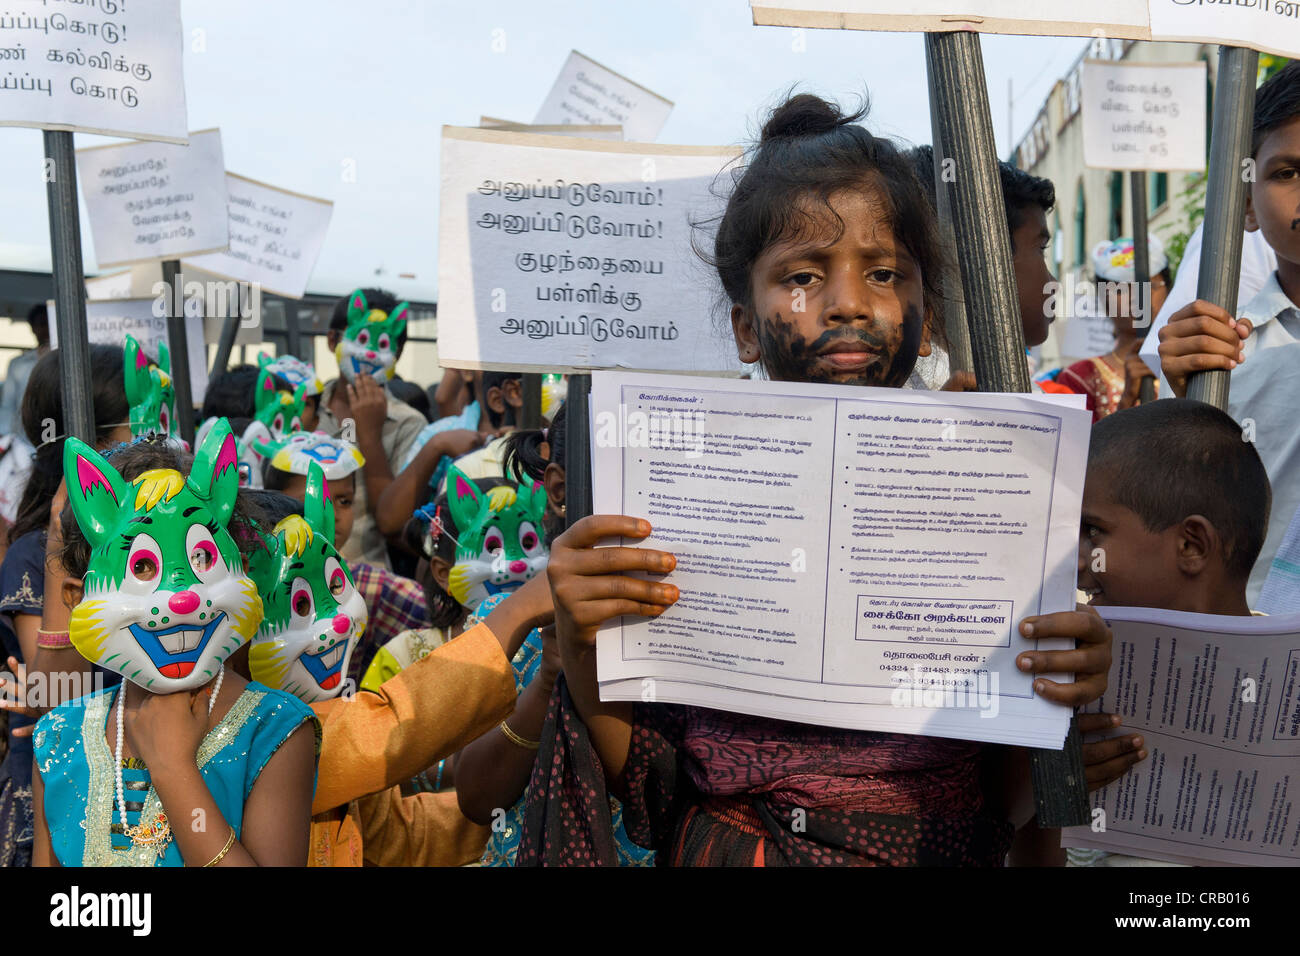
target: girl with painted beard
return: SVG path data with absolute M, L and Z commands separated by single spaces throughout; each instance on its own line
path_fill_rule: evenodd
M 675 556 L 649 548 L 595 547 L 608 539 L 642 540 L 652 532 L 649 523 L 634 516 L 591 516 L 578 522 L 553 543 L 549 570 L 562 666 L 529 788 L 519 865 L 614 864 L 608 794 L 621 798 L 628 836 L 640 846 L 657 850 L 659 865 L 1002 865 L 1017 825 L 1027 823 L 1028 770 L 1022 751 L 962 741 L 820 727 L 686 706 L 601 702 L 596 684 L 595 637 L 601 623 L 622 615 L 660 615 L 679 598 L 670 576 Z M 900 387 L 942 323 L 937 286 L 942 259 L 932 212 L 903 152 L 855 123 L 863 114 L 846 115 L 817 97 L 799 94 L 774 110 L 734 184 L 710 257 L 728 298 L 733 336 L 742 362 L 759 364 L 772 380 Z M 1035 691 L 1061 705 L 1078 706 L 1101 695 L 1110 661 L 1110 632 L 1090 611 L 1028 617 L 1021 625 L 1022 637 L 1067 636 L 1081 641 L 1077 651 L 1021 653 L 1017 662 L 1025 672 L 1075 672 L 1073 685 L 1038 678 Z

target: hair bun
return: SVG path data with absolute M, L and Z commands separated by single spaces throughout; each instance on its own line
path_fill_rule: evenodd
M 830 132 L 841 126 L 855 122 L 865 116 L 866 108 L 849 115 L 843 114 L 838 106 L 818 96 L 804 93 L 792 96 L 773 110 L 762 130 L 761 141 L 767 142 L 773 139 L 817 135 Z

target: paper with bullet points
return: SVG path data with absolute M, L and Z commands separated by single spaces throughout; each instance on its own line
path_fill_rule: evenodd
M 656 530 L 642 545 L 671 552 L 679 563 L 666 580 L 681 590 L 681 600 L 656 619 L 624 618 L 598 635 L 598 670 L 602 699 L 676 702 L 840 727 L 942 736 L 1060 749 L 1071 713 L 1033 693 L 1031 677 L 1016 669 L 1016 654 L 1036 647 L 1017 630 L 1026 616 L 1073 609 L 1082 486 L 1090 419 L 1078 396 L 962 395 L 878 388 L 686 378 L 610 372 L 594 374 L 591 405 L 595 513 L 641 516 Z

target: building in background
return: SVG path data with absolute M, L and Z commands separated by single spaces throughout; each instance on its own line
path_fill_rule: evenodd
M 1081 109 L 1082 70 L 1085 59 L 1162 63 L 1187 63 L 1199 60 L 1207 63 L 1207 152 L 1218 47 L 1208 44 L 1149 42 L 1115 39 L 1096 39 L 1090 41 L 1066 76 L 1056 82 L 1023 140 L 1017 145 L 1011 162 L 1034 175 L 1050 179 L 1055 185 L 1057 203 L 1048 223 L 1055 239 L 1048 251 L 1051 267 L 1063 284 L 1068 274 L 1074 281 L 1091 280 L 1090 251 L 1097 242 L 1133 234 L 1129 174 L 1084 167 Z M 1204 205 L 1204 170 L 1192 173 L 1147 173 L 1148 232 L 1160 237 L 1176 266 L 1187 237 L 1193 229 L 1192 213 Z M 1068 318 L 1058 316 L 1048 339 L 1039 349 L 1039 368 L 1050 368 L 1089 356 L 1061 354 Z

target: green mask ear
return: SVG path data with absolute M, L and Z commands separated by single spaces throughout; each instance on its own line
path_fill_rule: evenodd
M 362 321 L 368 316 L 370 310 L 367 303 L 364 293 L 361 289 L 356 289 L 352 295 L 349 302 L 347 316 L 348 324 L 352 325 Z
M 147 358 L 134 337 L 128 334 L 125 341 L 124 352 L 124 378 L 125 390 L 129 405 L 134 406 L 141 404 L 149 394 L 150 386 L 150 377 Z
M 158 348 L 159 356 L 157 366 L 170 377 L 171 373 L 169 350 L 165 342 L 160 342 Z
M 255 411 L 260 412 L 269 406 L 278 404 L 279 400 L 274 380 L 273 374 L 263 369 L 259 374 L 255 389 Z
M 314 532 L 322 534 L 332 546 L 334 538 L 335 522 L 334 508 L 323 471 L 319 464 L 312 462 L 308 472 L 304 505 L 304 519 Z
M 234 438 L 227 419 L 221 417 L 209 431 L 196 454 L 187 483 L 194 492 L 208 503 L 209 508 L 222 526 L 227 526 L 234 507 L 238 488 L 238 456 Z
M 477 517 L 481 507 L 483 495 L 472 481 L 453 464 L 449 469 L 446 486 L 450 512 L 459 534 L 464 534 L 471 526 Z
M 546 504 L 546 495 L 544 486 L 539 482 L 534 482 L 531 487 L 519 486 L 519 497 L 523 499 L 524 509 L 530 519 L 535 523 L 540 523 L 544 516 Z
M 403 302 L 396 306 L 388 318 L 392 324 L 390 330 L 393 347 L 396 351 L 397 340 L 404 334 L 411 311 L 410 302 Z
M 265 369 L 272 363 L 272 359 L 265 353 L 259 353 L 258 360 L 258 365 L 259 369 Z
M 65 439 L 63 458 L 68 500 L 81 530 L 94 547 L 99 548 L 110 538 L 120 504 L 127 499 L 128 487 L 114 468 L 93 448 L 75 437 Z

